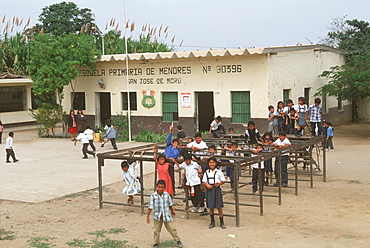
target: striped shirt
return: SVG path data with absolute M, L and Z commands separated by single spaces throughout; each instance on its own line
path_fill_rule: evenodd
M 151 194 L 149 203 L 148 208 L 153 210 L 154 211 L 153 218 L 159 221 L 161 220 L 161 215 L 163 218 L 163 222 L 168 222 L 172 221 L 172 218 L 169 207 L 173 205 L 173 204 L 172 200 L 170 196 L 167 192 L 163 192 L 162 196 L 161 196 L 156 192 L 155 192 Z

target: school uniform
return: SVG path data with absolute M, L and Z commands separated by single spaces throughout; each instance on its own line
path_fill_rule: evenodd
M 305 103 L 304 105 L 298 105 L 298 109 L 297 111 L 299 116 L 298 125 L 299 126 L 306 126 L 306 120 L 304 119 L 306 115 L 307 109 L 308 111 L 308 107 Z
M 94 134 L 95 132 L 91 129 L 89 128 L 85 130 L 84 133 L 87 137 L 89 141 L 90 147 L 94 150 L 92 151 L 96 151 L 96 148 L 93 141 L 94 141 Z
M 198 170 L 202 167 L 197 163 L 193 161 L 190 161 L 192 162 L 188 165 L 184 162 L 178 166 L 181 167 L 179 168 L 185 169 L 186 181 L 186 185 L 191 187 L 191 192 L 194 192 L 194 196 L 191 196 L 191 200 L 194 207 L 204 207 L 204 194 L 200 189 L 201 180 L 200 179 L 198 175 Z
M 83 133 L 78 133 L 80 134 L 76 137 L 76 141 L 77 140 L 81 141 L 83 145 L 82 150 L 82 152 L 84 156 L 83 158 L 87 158 L 87 154 L 89 154 L 95 156 L 95 153 L 91 151 L 88 150 L 89 141 L 87 136 Z
M 257 183 L 259 180 L 259 178 L 261 178 L 262 184 L 262 191 L 263 189 L 265 177 L 265 172 L 264 161 L 262 161 L 261 164 L 261 170 L 259 170 L 259 165 L 260 164 L 256 163 L 252 165 L 253 169 L 252 174 L 252 188 L 253 192 L 256 192 L 258 187 L 257 188 Z M 258 154 L 252 154 L 252 157 L 254 157 L 258 156 Z M 260 172 L 260 176 L 259 174 Z
M 245 132 L 245 142 L 249 144 L 257 144 L 258 142 L 258 138 L 259 140 L 261 136 L 260 136 L 259 132 L 256 128 L 253 130 L 251 130 L 247 128 Z
M 288 182 L 287 166 L 289 157 L 288 158 L 288 153 L 283 153 L 280 158 L 281 158 L 281 167 L 282 183 L 287 184 Z M 286 137 L 282 142 L 279 138 L 272 144 L 276 144 L 279 146 L 283 146 L 287 144 L 291 144 L 289 140 Z M 280 172 L 279 173 L 279 168 L 278 164 L 279 160 L 279 157 L 276 157 L 275 162 L 275 172 L 276 182 L 278 183 L 279 178 L 278 176 Z
M 294 113 L 293 115 L 289 114 L 288 116 L 287 114 L 288 121 L 288 125 L 286 127 L 286 133 L 291 134 L 296 134 L 297 132 L 298 125 L 298 121 L 294 119 L 292 119 L 292 117 L 294 118 L 298 118 L 296 114 Z M 298 120 L 300 120 L 299 118 Z
M 13 137 L 9 136 L 8 138 L 7 136 L 5 148 L 6 150 L 6 162 L 9 163 L 10 163 L 10 157 L 12 157 L 13 161 L 13 162 L 17 162 L 18 161 L 15 156 L 15 153 L 13 147 Z
M 112 126 L 107 128 L 105 133 L 104 136 L 111 141 L 111 143 L 114 149 L 116 150 L 118 149 L 116 145 L 116 140 L 117 132 Z
M 224 208 L 222 194 L 220 185 L 219 187 L 214 186 L 215 183 L 220 183 L 225 181 L 225 178 L 221 170 L 220 170 L 216 168 L 214 171 L 210 170 L 211 169 L 206 170 L 203 177 L 202 182 L 212 185 L 212 188 L 210 189 L 207 188 L 205 194 L 207 206 L 207 208 Z
M 210 125 L 212 133 L 213 133 L 214 138 L 218 138 L 222 137 L 220 135 L 220 131 L 223 131 L 221 132 L 226 133 L 226 131 L 224 127 L 221 122 L 218 122 L 218 123 L 214 120 L 213 120 Z
M 188 144 L 187 145 L 188 148 L 195 147 L 199 149 L 198 151 L 194 152 L 194 154 L 199 155 L 205 155 L 207 151 L 206 149 L 208 149 L 208 148 L 207 144 L 203 141 L 202 141 L 198 143 L 195 141 L 192 142 Z

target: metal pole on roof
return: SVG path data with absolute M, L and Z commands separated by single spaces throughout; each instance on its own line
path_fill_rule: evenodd
M 131 126 L 131 115 L 130 110 L 131 112 L 130 99 L 130 95 L 129 80 L 129 76 L 128 53 L 128 48 L 126 32 L 127 28 L 126 27 L 127 18 L 126 17 L 126 13 L 125 0 L 123 0 L 124 18 L 124 30 L 125 44 L 125 48 L 126 60 L 125 58 L 126 64 L 126 79 L 127 95 L 127 99 L 128 107 L 127 111 L 128 123 L 128 134 L 130 143 L 132 141 Z

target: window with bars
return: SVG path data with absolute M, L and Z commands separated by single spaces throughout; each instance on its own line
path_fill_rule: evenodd
M 308 105 L 309 107 L 310 103 L 309 104 L 310 96 L 310 88 L 304 88 L 304 96 L 306 105 Z
M 179 120 L 178 111 L 178 96 L 177 92 L 162 92 L 162 121 L 177 121 Z
M 290 89 L 284 89 L 283 92 L 283 101 L 286 106 L 287 101 L 290 97 Z
M 137 109 L 137 93 L 135 92 L 131 92 L 129 93 L 130 103 L 130 110 L 132 111 L 136 111 Z M 128 110 L 128 96 L 127 92 L 123 92 L 121 93 L 122 99 L 122 110 Z
M 85 92 L 75 92 L 74 94 L 73 109 L 78 110 L 86 110 L 85 101 Z M 73 94 L 72 92 L 71 94 Z
M 3 86 L 1 87 L 0 88 L 0 112 L 6 112 L 25 111 L 27 108 L 26 86 Z
M 231 96 L 232 114 L 232 123 L 246 123 L 251 120 L 250 119 L 250 92 L 248 91 L 239 91 L 235 92 L 231 92 Z

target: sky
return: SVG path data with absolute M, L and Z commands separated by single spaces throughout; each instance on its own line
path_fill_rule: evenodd
M 124 10 L 128 20 L 135 22 L 135 29 L 130 35 L 136 39 L 141 32 L 141 27 L 147 23 L 152 27 L 169 26 L 167 39 L 161 36 L 160 40 L 171 44 L 171 39 L 175 36 L 174 44 L 177 51 L 217 49 L 229 48 L 272 47 L 288 45 L 318 43 L 327 33 L 333 18 L 346 16 L 346 19 L 357 19 L 370 21 L 370 0 L 286 0 L 193 0 L 73 0 L 79 8 L 90 8 L 95 15 L 96 22 L 100 29 L 104 31 L 106 24 L 114 17 L 121 31 L 124 25 Z M 31 24 L 36 24 L 43 7 L 62 2 L 53 0 L 0 0 L 0 19 L 5 15 L 8 21 L 14 16 L 25 19 L 31 18 Z M 0 22 L 0 34 L 3 34 L 4 24 Z M 182 46 L 178 47 L 182 40 Z

